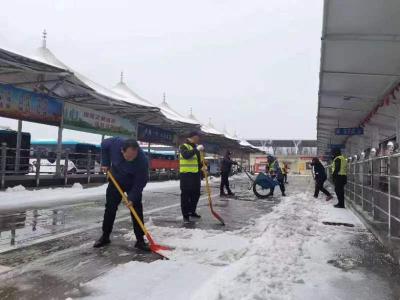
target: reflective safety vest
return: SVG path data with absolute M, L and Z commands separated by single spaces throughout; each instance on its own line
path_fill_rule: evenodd
M 197 155 L 193 155 L 191 158 L 187 159 L 185 159 L 180 153 L 179 157 L 180 167 L 180 173 L 197 173 L 199 172 L 199 168 L 198 159 Z M 190 144 L 184 143 L 186 144 L 182 144 L 189 150 L 193 150 L 193 148 Z
M 274 162 L 269 163 L 268 167 L 268 171 L 271 172 L 271 171 L 275 172 L 279 172 L 279 170 L 280 169 L 282 171 L 281 167 L 280 167 L 278 163 L 278 168 L 280 168 L 277 170 L 275 170 L 275 167 L 276 161 L 272 161 Z
M 335 164 L 336 160 L 340 159 L 340 169 L 338 173 L 338 175 L 343 175 L 341 176 L 347 175 L 347 160 L 344 156 L 340 155 L 341 156 L 337 156 L 333 161 L 332 166 L 332 172 L 335 172 Z
M 287 174 L 287 170 L 285 166 L 281 167 L 281 170 L 284 175 L 286 175 Z

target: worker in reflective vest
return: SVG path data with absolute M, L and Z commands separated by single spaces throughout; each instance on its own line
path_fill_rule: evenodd
M 204 147 L 202 145 L 198 145 L 200 141 L 200 134 L 197 132 L 191 132 L 189 135 L 185 143 L 181 145 L 179 150 L 180 172 L 181 205 L 182 214 L 184 223 L 190 223 L 190 218 L 198 219 L 202 217 L 196 213 L 197 205 L 200 197 L 201 177 L 201 162 L 200 151 L 204 151 Z
M 274 156 L 268 154 L 267 159 L 268 163 L 266 167 L 266 172 L 267 172 L 274 178 L 276 178 L 279 183 L 280 190 L 283 197 L 286 196 L 285 191 L 284 179 L 282 171 L 278 161 Z M 275 187 L 272 187 L 268 196 L 272 197 L 273 196 Z
M 287 178 L 288 173 L 289 169 L 288 165 L 285 163 L 283 163 L 283 167 L 281 168 L 283 176 L 284 182 L 286 184 L 288 183 Z
M 338 203 L 334 206 L 337 208 L 345 208 L 344 195 L 344 186 L 346 185 L 347 181 L 347 162 L 346 158 L 342 155 L 340 149 L 334 149 L 333 152 L 332 174 L 332 178 L 335 186 L 335 192 L 337 196 L 338 200 Z

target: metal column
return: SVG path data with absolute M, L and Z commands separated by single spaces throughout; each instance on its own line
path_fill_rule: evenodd
M 21 149 L 22 131 L 22 120 L 18 120 L 18 128 L 16 146 L 15 165 L 15 169 L 14 170 L 17 175 L 19 174 L 20 168 L 20 157 Z

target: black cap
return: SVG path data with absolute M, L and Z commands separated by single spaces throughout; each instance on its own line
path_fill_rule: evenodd
M 333 156 L 337 156 L 341 155 L 341 151 L 340 148 L 333 148 L 332 150 L 332 154 Z
M 199 136 L 200 138 L 201 134 L 200 131 L 193 131 L 189 133 L 187 137 L 190 138 L 195 136 Z
M 128 139 L 124 140 L 122 147 L 123 151 L 125 151 L 129 148 L 137 149 L 139 148 L 139 144 L 138 144 L 137 140 L 133 139 Z

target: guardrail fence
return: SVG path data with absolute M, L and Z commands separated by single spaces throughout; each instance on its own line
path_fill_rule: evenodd
M 100 154 L 89 152 L 83 153 L 70 153 L 68 150 L 62 151 L 60 163 L 58 166 L 56 159 L 57 155 L 53 152 L 47 153 L 30 149 L 21 149 L 18 156 L 16 148 L 9 147 L 3 142 L 0 152 L 0 188 L 5 188 L 6 180 L 11 180 L 19 178 L 34 178 L 36 186 L 39 186 L 41 180 L 47 177 L 62 178 L 65 185 L 68 185 L 68 179 L 74 176 L 82 177 L 86 178 L 87 183 L 91 183 L 91 179 L 94 175 L 105 176 L 100 170 Z
M 366 159 L 354 160 L 348 163 L 348 182 L 345 188 L 346 199 L 358 208 L 358 210 L 363 212 L 365 216 L 382 228 L 387 231 L 388 237 L 400 238 L 400 191 L 399 187 L 400 183 L 400 152 L 393 155 L 377 157 Z
M 46 181 L 46 185 L 67 185 L 76 182 L 85 183 L 98 182 L 105 182 L 106 176 L 100 171 L 101 154 L 88 151 L 84 153 L 72 152 L 68 149 L 62 151 L 60 156 L 61 158 L 59 164 L 57 164 L 57 153 L 31 149 L 21 149 L 18 157 L 16 148 L 8 147 L 5 143 L 0 145 L 0 190 L 8 186 L 12 186 L 20 184 L 24 185 L 29 181 L 29 186 L 34 186 L 39 187 Z M 159 159 L 154 159 L 150 158 L 149 174 L 150 180 L 170 180 L 179 178 L 179 164 L 177 160 Z M 52 184 L 47 183 L 52 180 Z M 13 184 L 6 184 L 12 182 Z

